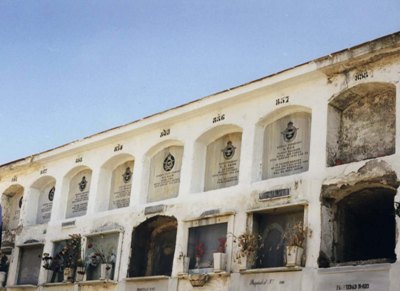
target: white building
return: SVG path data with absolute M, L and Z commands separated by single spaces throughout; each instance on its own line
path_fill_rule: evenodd
M 398 240 L 400 217 L 396 216 L 400 168 L 400 117 L 399 109 L 400 89 L 400 32 L 336 53 L 111 130 L 41 153 L 0 166 L 0 189 L 3 214 L 2 249 L 10 258 L 6 290 L 124 290 L 147 291 L 172 290 L 227 290 L 320 291 L 349 290 L 394 291 L 400 289 L 400 244 Z M 82 257 L 86 262 L 83 281 L 63 282 L 62 269 L 74 258 L 65 256 L 65 241 L 73 234 L 81 234 Z M 295 225 L 307 228 L 303 255 L 297 265 L 286 266 L 287 235 Z M 111 279 L 104 280 L 100 271 L 99 254 L 103 254 L 110 265 Z M 225 266 L 215 266 L 214 252 L 224 252 L 227 258 Z M 53 258 L 47 269 L 41 266 L 49 262 L 38 256 L 47 253 Z M 243 238 L 251 239 L 243 247 Z

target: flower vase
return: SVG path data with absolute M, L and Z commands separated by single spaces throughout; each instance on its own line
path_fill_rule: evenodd
M 3 287 L 6 279 L 7 272 L 1 271 L 0 274 L 0 287 Z
M 287 246 L 286 249 L 286 266 L 291 267 L 297 266 L 301 266 L 301 262 L 303 253 L 303 248 L 296 246 Z
M 77 267 L 76 274 L 76 281 L 83 281 L 83 280 L 85 273 L 85 268 L 83 267 Z
M 199 269 L 200 267 L 200 263 L 201 257 L 197 256 L 195 258 L 196 261 L 195 268 Z
M 64 276 L 64 282 L 72 282 L 73 280 L 72 273 L 73 275 L 73 269 L 68 267 L 66 267 L 63 272 Z
M 182 258 L 183 262 L 183 267 L 182 272 L 184 273 L 188 273 L 189 269 L 190 259 L 190 257 L 186 257 L 186 256 Z
M 224 253 L 219 252 L 217 253 L 213 253 L 213 264 L 214 272 L 220 272 L 225 271 L 226 267 L 226 256 L 228 256 Z
M 100 280 L 107 280 L 111 279 L 111 275 L 112 265 L 110 264 L 101 264 L 100 267 Z

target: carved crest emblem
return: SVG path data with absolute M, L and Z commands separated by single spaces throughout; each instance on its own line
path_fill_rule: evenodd
M 175 164 L 175 160 L 174 156 L 169 153 L 165 159 L 164 160 L 163 165 L 163 169 L 168 172 L 169 171 L 171 171 Z
M 231 159 L 234 156 L 236 148 L 235 145 L 234 147 L 231 141 L 228 141 L 227 144 L 227 146 L 223 149 L 222 150 L 224 158 L 227 160 Z
M 131 179 L 132 175 L 132 170 L 131 172 L 130 167 L 127 167 L 123 175 L 122 175 L 124 183 L 128 183 Z
M 281 133 L 283 136 L 284 141 L 289 142 L 293 141 L 295 138 L 296 137 L 298 128 L 297 128 L 294 126 L 292 121 L 291 121 L 287 123 L 287 128 L 283 131 Z
M 79 184 L 79 188 L 81 192 L 85 190 L 83 189 L 85 189 L 87 185 L 87 181 L 85 176 L 83 176 L 81 182 Z
M 53 186 L 50 190 L 48 194 L 48 199 L 49 201 L 53 201 L 55 191 L 55 187 Z
M 22 206 L 23 196 L 22 196 L 19 201 L 19 205 L 18 203 L 20 209 Z

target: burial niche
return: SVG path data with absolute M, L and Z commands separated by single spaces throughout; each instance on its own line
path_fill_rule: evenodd
M 227 223 L 217 223 L 208 225 L 193 227 L 189 228 L 189 236 L 187 253 L 190 258 L 190 262 L 189 269 L 205 269 L 213 267 L 213 253 L 218 252 L 225 253 L 225 248 L 227 233 Z
M 290 175 L 307 171 L 309 166 L 310 135 L 311 125 L 311 114 L 306 112 L 296 112 L 285 116 L 269 124 L 265 127 L 264 136 L 263 172 L 262 178 L 265 179 Z
M 87 237 L 87 244 L 86 248 L 87 258 L 87 267 L 86 280 L 94 280 L 105 279 L 101 277 L 101 271 L 102 265 L 106 264 L 107 265 L 102 267 L 107 271 L 107 276 L 110 280 L 114 279 L 116 263 L 119 233 L 108 233 L 102 234 Z
M 19 185 L 12 185 L 3 192 L 1 204 L 2 206 L 2 248 L 13 245 L 14 239 L 15 231 L 18 227 L 19 223 L 24 191 L 23 187 Z
M 332 237 L 332 242 L 325 242 L 331 249 L 325 250 L 325 254 L 331 253 L 331 259 L 333 264 L 360 263 L 364 260 L 366 263 L 383 262 L 393 262 L 396 260 L 395 249 L 395 232 L 396 228 L 394 210 L 394 197 L 396 193 L 393 189 L 383 188 L 378 187 L 376 188 L 366 188 L 352 193 L 337 201 L 332 201 L 327 205 L 330 211 L 324 211 L 323 220 L 323 224 L 332 223 L 333 225 L 324 229 L 322 234 L 325 240 Z M 333 233 L 331 234 L 326 233 L 330 228 Z
M 283 207 L 268 211 L 255 213 L 253 215 L 253 231 L 260 239 L 260 246 L 254 259 L 250 263 L 252 268 L 259 268 L 280 267 L 285 266 L 285 249 L 287 244 L 284 238 L 284 232 L 290 232 L 292 227 L 298 224 L 303 226 L 304 213 L 303 206 L 298 207 Z
M 134 229 L 132 236 L 132 255 L 130 260 L 129 277 L 153 276 L 158 275 L 170 276 L 172 272 L 173 261 L 175 250 L 177 226 L 177 221 L 174 217 L 160 216 L 156 216 L 147 220 Z
M 368 83 L 359 85 L 342 92 L 329 103 L 328 110 L 327 147 L 327 166 L 333 166 L 378 157 L 394 154 L 395 149 L 396 93 L 395 86 L 387 83 Z
M 41 266 L 41 256 L 43 252 L 43 245 L 34 245 L 28 246 L 20 247 L 20 258 L 18 275 L 17 282 L 18 285 L 38 285 L 38 279 Z
M 129 207 L 132 184 L 133 175 L 134 161 L 132 160 L 124 163 L 115 168 L 112 174 L 112 180 L 110 196 L 109 205 L 109 209 L 113 209 L 127 207 Z
M 32 194 L 37 192 L 38 198 L 38 205 L 36 215 L 36 223 L 39 224 L 47 223 L 50 220 L 52 207 L 55 191 L 55 184 L 56 182 L 54 178 L 48 177 L 43 177 L 43 179 L 40 179 L 32 186 L 31 191 Z
M 81 171 L 72 177 L 69 184 L 69 193 L 68 197 L 67 206 L 66 218 L 70 218 L 75 217 L 82 216 L 86 214 L 88 201 L 89 197 L 90 184 L 91 180 L 92 172 L 89 168 Z
M 178 196 L 183 153 L 183 146 L 170 146 L 165 148 L 152 157 L 151 162 L 150 171 L 149 188 L 147 202 L 152 202 L 172 198 Z
M 236 133 L 231 133 L 223 136 L 212 142 L 207 146 L 206 155 L 205 177 L 204 190 L 206 191 L 228 187 L 233 186 L 238 184 L 240 163 L 241 143 L 242 133 L 238 132 Z

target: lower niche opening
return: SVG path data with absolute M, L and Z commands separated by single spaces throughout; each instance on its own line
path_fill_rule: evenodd
M 396 261 L 395 248 L 395 229 L 394 198 L 395 192 L 391 190 L 380 188 L 374 188 L 352 193 L 338 202 L 336 208 L 336 223 L 335 231 L 336 243 L 334 248 L 336 255 L 336 263 L 343 263 L 368 261 L 370 263 L 377 262 L 392 262 Z
M 164 216 L 155 216 L 140 224 L 134 231 L 132 235 L 132 256 L 130 262 L 129 277 L 135 277 L 148 276 L 163 275 L 170 276 L 172 271 L 173 259 L 175 251 L 177 224 L 176 218 Z

